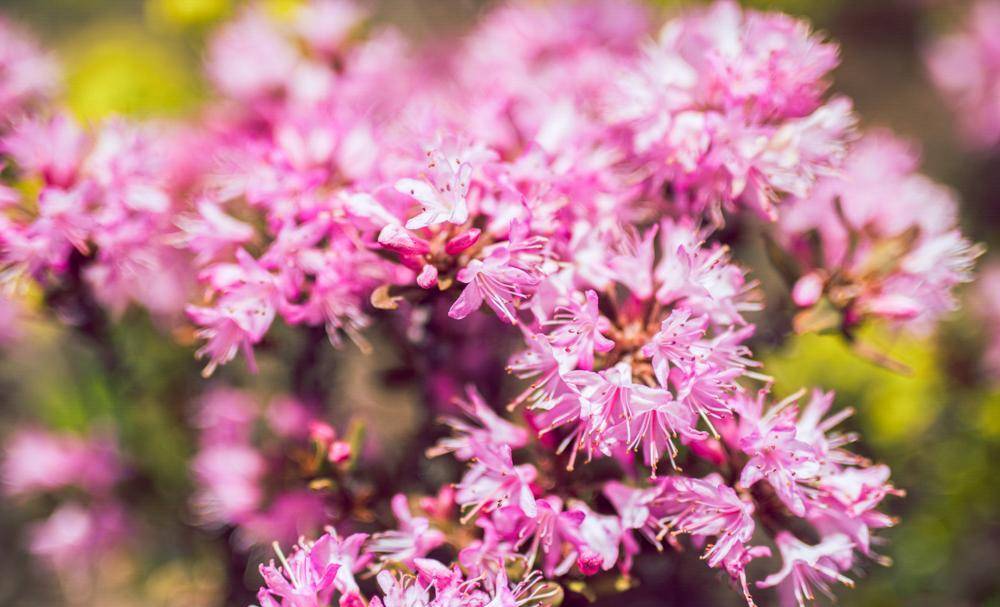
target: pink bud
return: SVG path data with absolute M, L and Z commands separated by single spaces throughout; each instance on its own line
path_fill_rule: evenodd
M 330 445 L 336 439 L 336 431 L 328 424 L 324 422 L 314 420 L 309 423 L 309 435 L 312 440 L 324 446 Z
M 436 267 L 425 263 L 416 279 L 418 285 L 422 288 L 429 289 L 435 286 L 438 280 L 438 271 Z
M 822 295 L 824 286 L 822 278 L 815 272 L 810 272 L 799 279 L 795 284 L 792 290 L 792 298 L 795 304 L 801 307 L 809 307 L 817 303 Z
M 685 443 L 691 450 L 696 455 L 719 466 L 723 465 L 727 458 L 726 454 L 720 442 L 713 438 L 708 438 L 701 440 L 695 439 Z
M 596 552 L 588 547 L 583 547 L 580 552 L 577 563 L 580 570 L 584 575 L 589 576 L 594 575 L 599 572 L 603 563 L 602 557 Z
M 445 252 L 450 255 L 456 255 L 467 249 L 477 242 L 481 234 L 481 230 L 473 228 L 451 239 L 445 244 Z
M 381 231 L 378 237 L 378 242 L 384 248 L 405 255 L 421 255 L 427 253 L 430 249 L 428 242 L 416 236 L 398 224 L 388 224 Z
M 873 315 L 900 321 L 910 320 L 919 315 L 921 308 L 917 301 L 907 296 L 898 294 L 890 294 L 877 297 L 867 302 L 865 306 L 865 311 Z
M 333 441 L 329 448 L 328 455 L 328 460 L 332 463 L 341 463 L 348 460 L 351 456 L 351 448 L 350 444 L 344 441 Z

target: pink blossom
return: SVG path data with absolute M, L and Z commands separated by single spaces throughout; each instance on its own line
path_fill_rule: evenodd
M 524 447 L 528 442 L 528 434 L 526 430 L 505 420 L 492 410 L 479 393 L 471 386 L 466 389 L 467 400 L 458 399 L 454 401 L 474 424 L 458 418 L 450 418 L 445 421 L 451 427 L 454 437 L 442 439 L 432 451 L 432 456 L 450 452 L 460 461 L 469 461 L 486 451 L 496 450 L 505 445 L 513 449 Z
M 85 507 L 74 502 L 68 502 L 55 510 L 45 521 L 33 525 L 30 531 L 29 550 L 35 556 L 43 559 L 57 569 L 69 571 L 116 547 L 126 538 L 127 518 L 125 511 L 115 502 Z
M 457 486 L 456 502 L 464 507 L 471 507 L 463 518 L 468 520 L 481 510 L 488 511 L 509 504 L 517 505 L 526 516 L 533 518 L 537 515 L 537 508 L 531 486 L 537 475 L 536 469 L 530 464 L 514 466 L 510 445 L 500 445 L 495 448 L 481 450 L 476 455 L 476 459 Z
M 734 548 L 745 546 L 751 539 L 755 528 L 753 504 L 742 499 L 716 474 L 700 479 L 678 476 L 666 478 L 660 482 L 661 494 L 654 502 L 653 510 L 664 519 L 669 527 L 681 533 L 699 536 L 714 536 L 716 541 L 706 550 L 704 557 L 710 567 L 718 567 Z
M 262 607 L 327 607 L 334 590 L 334 585 L 340 565 L 334 562 L 326 562 L 311 558 L 312 545 L 295 546 L 287 559 L 276 541 L 275 548 L 279 557 L 280 565 L 276 565 L 272 559 L 268 565 L 260 565 L 259 569 L 265 583 L 258 593 L 258 599 Z
M 968 143 L 976 147 L 988 148 L 1000 142 L 1000 108 L 996 101 L 1000 96 L 1000 48 L 994 34 L 1000 26 L 1000 4 L 994 0 L 980 0 L 971 4 L 969 12 L 959 27 L 934 41 L 927 49 L 926 60 L 931 77 L 952 107 Z
M 585 292 L 585 304 L 572 301 L 567 305 L 556 309 L 556 313 L 548 323 L 556 328 L 550 333 L 549 338 L 553 346 L 559 350 L 576 359 L 574 366 L 580 369 L 589 370 L 593 368 L 595 352 L 606 353 L 614 348 L 615 343 L 604 335 L 610 328 L 610 321 L 598 312 L 598 295 L 592 290 Z
M 397 494 L 392 498 L 392 510 L 399 524 L 399 529 L 378 533 L 373 536 L 368 548 L 371 552 L 382 555 L 383 559 L 411 564 L 415 558 L 421 558 L 444 542 L 444 533 L 430 526 L 428 519 L 412 515 L 405 495 Z
M 537 278 L 512 264 L 511 250 L 502 246 L 492 250 L 484 259 L 474 259 L 458 273 L 457 279 L 467 285 L 449 310 L 449 316 L 456 319 L 462 319 L 478 309 L 484 301 L 494 310 L 501 319 L 510 324 L 517 324 L 517 311 L 515 306 L 518 301 L 527 297 L 538 282 Z
M 255 368 L 251 345 L 261 340 L 275 317 L 278 293 L 277 279 L 241 248 L 237 253 L 238 264 L 220 264 L 212 267 L 203 274 L 212 287 L 220 296 L 212 307 L 189 306 L 187 310 L 190 317 L 202 327 L 197 334 L 208 341 L 198 352 L 198 356 L 209 356 L 209 362 L 204 371 L 205 376 L 210 375 L 219 364 L 223 364 L 235 357 L 238 349 L 243 349 L 251 369 Z
M 115 446 L 111 443 L 100 439 L 89 439 L 66 435 L 60 435 L 40 430 L 22 429 L 10 436 L 5 447 L 2 469 L 2 476 L 6 492 L 11 495 L 25 495 L 53 491 L 69 486 L 75 486 L 96 494 L 105 494 L 124 476 L 124 470 Z
M 414 198 L 422 207 L 422 212 L 406 222 L 406 229 L 418 229 L 446 222 L 461 225 L 468 219 L 468 204 L 467 200 L 472 172 L 472 166 L 457 159 L 453 160 L 440 153 L 434 153 L 431 157 L 431 169 L 435 175 L 434 180 L 405 178 L 396 182 L 395 189 Z
M 5 18 L 0 18 L 0 116 L 15 116 L 38 102 L 46 100 L 55 92 L 59 78 L 59 70 L 52 58 L 41 50 L 34 39 L 26 32 Z
M 852 587 L 854 582 L 841 573 L 850 568 L 852 563 L 852 544 L 849 538 L 843 535 L 833 535 L 825 537 L 821 542 L 815 545 L 807 545 L 789 532 L 781 532 L 776 536 L 775 540 L 783 561 L 781 569 L 757 584 L 761 587 L 769 587 L 778 586 L 783 604 L 804 607 L 807 601 L 814 600 L 813 588 L 818 589 L 826 595 L 831 595 L 830 582 L 839 582 Z

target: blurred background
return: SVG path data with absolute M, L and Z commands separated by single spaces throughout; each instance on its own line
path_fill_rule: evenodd
M 909 375 L 898 375 L 856 357 L 835 337 L 808 336 L 771 348 L 766 328 L 755 348 L 782 395 L 808 384 L 838 390 L 838 403 L 854 403 L 859 413 L 848 423 L 861 432 L 866 456 L 891 464 L 896 485 L 907 490 L 907 498 L 890 500 L 890 509 L 904 522 L 883 534 L 890 542 L 879 550 L 893 559 L 893 567 L 870 567 L 860 574 L 857 590 L 839 590 L 839 604 L 847 606 L 1000 606 L 1000 475 L 993 466 L 1000 460 L 1000 385 L 977 365 L 987 339 L 980 316 L 981 294 L 974 285 L 965 290 L 965 309 L 926 339 L 903 339 L 875 332 L 868 337 L 913 370 Z M 118 439 L 134 470 L 127 488 L 145 515 L 129 533 L 134 548 L 101 565 L 97 586 L 83 590 L 32 565 L 22 550 L 26 522 L 34 518 L 30 509 L 0 503 L 0 545 L 3 549 L 0 601 L 1 606 L 89 605 L 212 606 L 225 604 L 229 572 L 218 537 L 193 527 L 188 509 L 191 480 L 185 464 L 196 447 L 185 423 L 191 399 L 203 388 L 191 350 L 169 342 L 142 314 L 132 312 L 112 333 L 116 367 L 102 363 L 108 343 L 92 343 L 51 323 L 35 321 L 17 350 L 0 355 L 0 429 L 28 421 L 70 431 L 92 430 L 113 419 Z M 748 4 L 802 15 L 842 44 L 842 60 L 833 89 L 853 97 L 865 127 L 886 126 L 923 147 L 925 173 L 957 190 L 962 200 L 964 232 L 992 249 L 1000 243 L 1000 152 L 965 150 L 958 139 L 951 114 L 928 80 L 921 54 L 928 40 L 960 19 L 965 5 L 947 0 L 759 0 Z M 169 119 L 194 113 L 208 93 L 201 71 L 204 41 L 213 26 L 238 10 L 239 0 L 0 0 L 0 12 L 29 26 L 57 55 L 65 70 L 65 96 L 72 111 L 89 122 L 113 113 Z M 391 434 L 422 426 L 415 396 L 382 380 L 381 370 L 332 350 L 324 353 L 337 373 L 323 379 L 378 432 Z M 741 598 L 725 589 L 716 598 L 711 589 L 720 579 L 691 558 L 693 566 L 657 564 L 638 572 L 641 585 L 621 599 L 640 605 L 741 605 Z M 470 0 L 384 0 L 375 14 L 419 39 L 462 28 L 489 4 Z M 297 349 L 303 336 L 288 334 L 262 360 L 262 374 L 250 378 L 235 363 L 224 371 L 222 379 L 267 395 L 287 389 L 287 379 L 272 360 Z M 296 0 L 266 0 L 271 11 L 290 11 Z M 682 3 L 659 0 L 654 10 L 675 11 Z M 402 462 L 407 453 L 386 453 Z M 383 428 L 388 413 L 397 423 Z

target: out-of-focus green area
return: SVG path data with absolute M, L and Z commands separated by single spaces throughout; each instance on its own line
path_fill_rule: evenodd
M 857 356 L 836 336 L 805 336 L 771 352 L 760 353 L 780 395 L 810 385 L 838 391 L 838 404 L 858 409 L 848 425 L 862 434 L 865 455 L 892 465 L 895 483 L 909 492 L 905 499 L 891 499 L 891 507 L 903 523 L 883 534 L 890 543 L 877 549 L 895 560 L 893 568 L 869 567 L 855 590 L 839 592 L 841 605 L 881 607 L 1000 606 L 997 575 L 1000 557 L 1000 387 L 974 367 L 983 336 L 972 317 L 960 315 L 923 340 L 874 331 L 865 338 L 912 369 L 909 375 L 895 374 Z M 118 418 L 123 446 L 150 474 L 148 500 L 154 515 L 141 535 L 148 562 L 121 561 L 101 572 L 100 603 L 89 602 L 96 589 L 76 589 L 81 604 L 216 606 L 224 576 L 215 545 L 184 529 L 188 480 L 184 462 L 193 449 L 181 408 L 161 405 L 186 402 L 200 387 L 197 366 L 186 351 L 171 346 L 147 320 L 136 315 L 117 330 L 114 345 L 128 369 L 129 386 L 101 371 L 91 346 L 49 325 L 34 326 L 30 343 L 19 355 L 0 361 L 0 411 L 3 418 L 30 417 L 59 428 L 80 429 Z M 236 0 L 3 0 L 2 11 L 29 24 L 57 54 L 65 69 L 65 98 L 72 111 L 90 121 L 112 113 L 169 118 L 192 114 L 209 95 L 200 70 L 205 39 L 212 26 L 239 8 Z M 836 74 L 835 90 L 851 95 L 866 126 L 885 125 L 923 144 L 927 173 L 957 189 L 963 198 L 964 229 L 977 240 L 1000 246 L 1000 163 L 996 155 L 973 155 L 960 148 L 949 113 L 924 76 L 920 56 L 922 40 L 953 19 L 962 4 L 914 0 L 753 0 L 747 4 L 805 15 L 843 44 L 843 65 Z M 5 512 L 0 516 L 5 572 L 0 577 L 0 605 L 56 605 L 57 587 L 73 589 L 74 580 L 51 580 L 11 557 L 28 513 Z M 484 5 L 472 0 L 395 0 L 379 3 L 378 15 L 424 37 L 439 27 L 459 27 Z M 294 0 L 267 0 L 275 14 L 287 13 Z M 656 1 L 657 10 L 669 10 L 684 2 Z M 253 383 L 268 389 L 266 360 L 263 375 Z M 39 594 L 24 595 L 25 578 Z M 225 370 L 246 384 L 238 369 Z

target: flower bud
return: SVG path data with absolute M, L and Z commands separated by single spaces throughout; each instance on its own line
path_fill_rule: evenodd
M 352 450 L 350 444 L 344 441 L 335 441 L 330 444 L 327 457 L 330 462 L 335 464 L 344 462 L 351 458 Z
M 795 304 L 800 307 L 809 307 L 815 304 L 819 300 L 822 295 L 824 286 L 822 278 L 815 272 L 811 272 L 798 279 L 792 290 L 792 298 Z
M 456 255 L 467 249 L 477 242 L 481 234 L 481 229 L 473 228 L 451 239 L 445 244 L 445 252 L 449 255 Z
M 425 264 L 422 268 L 416 279 L 417 284 L 422 288 L 427 289 L 433 288 L 438 283 L 438 272 L 437 268 L 430 264 Z
M 603 559 L 600 554 L 588 547 L 582 547 L 580 553 L 577 563 L 580 570 L 584 575 L 589 576 L 597 574 L 600 570 L 603 563 Z
M 309 435 L 311 440 L 325 447 L 329 446 L 336 439 L 336 431 L 328 424 L 324 422 L 314 420 L 309 423 Z
M 384 248 L 405 255 L 421 255 L 429 252 L 430 248 L 428 242 L 418 237 L 398 224 L 388 224 L 381 231 L 378 237 L 378 242 Z

